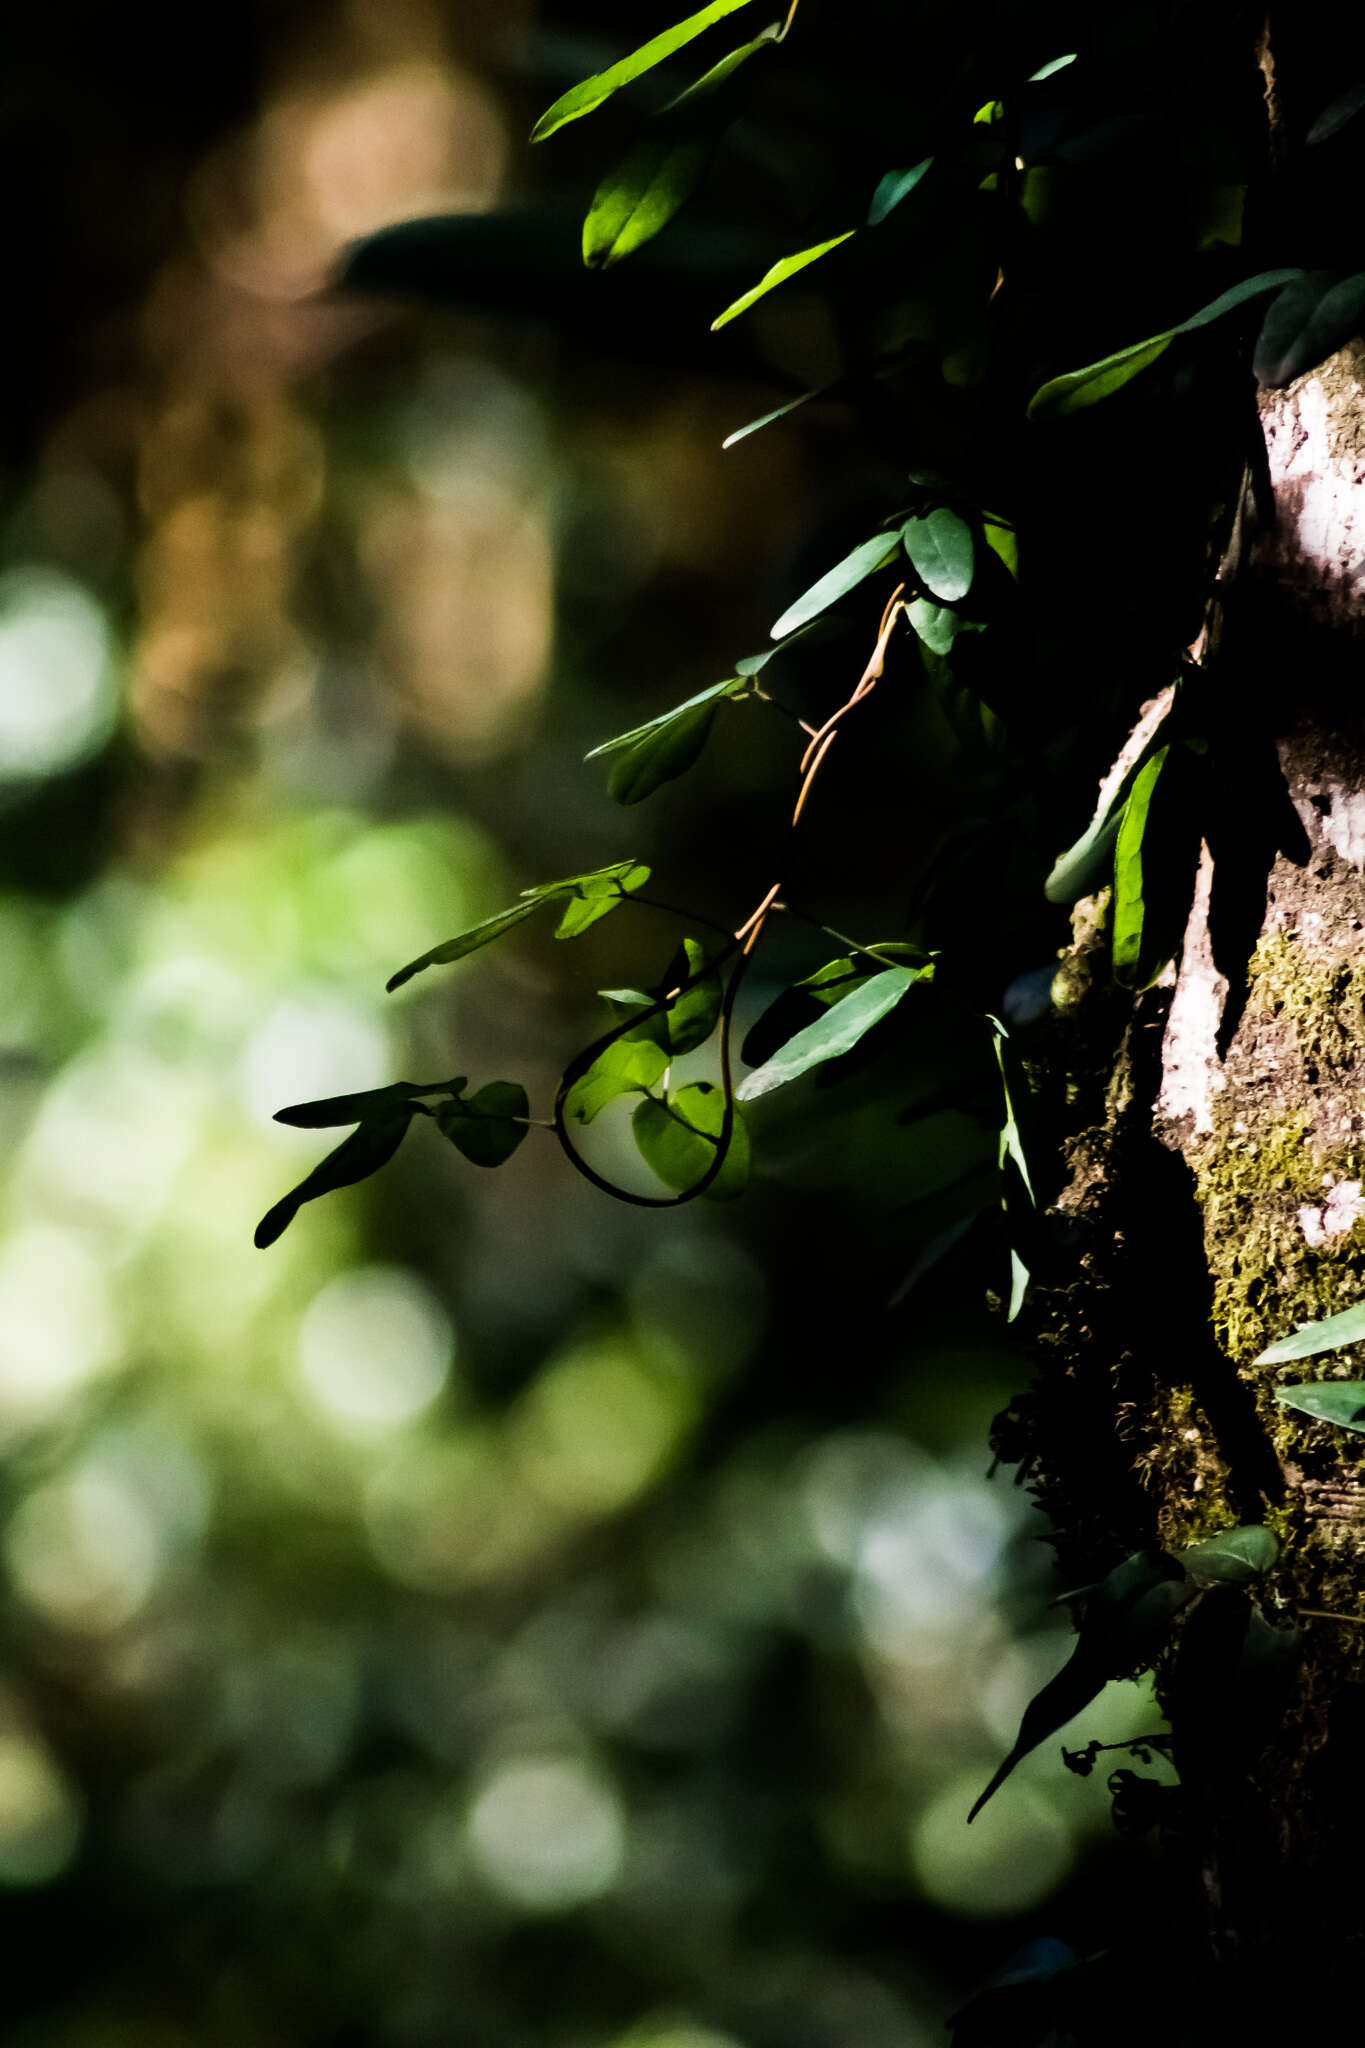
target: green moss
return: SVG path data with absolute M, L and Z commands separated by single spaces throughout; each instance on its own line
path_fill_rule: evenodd
M 1293 1033 L 1300 1056 L 1311 1066 L 1342 1064 L 1359 1056 L 1365 1019 L 1365 961 L 1348 952 L 1327 967 L 1308 965 L 1300 947 L 1281 930 L 1261 939 L 1249 964 L 1249 1009 L 1282 1021 Z

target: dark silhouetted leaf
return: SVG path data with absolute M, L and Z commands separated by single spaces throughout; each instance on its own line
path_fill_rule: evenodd
M 1253 368 L 1262 387 L 1282 388 L 1324 361 L 1365 328 L 1365 271 L 1342 279 L 1332 273 L 1316 272 L 1303 275 L 1289 284 L 1268 309 L 1257 343 Z
M 1111 1679 L 1151 1665 L 1165 1642 L 1176 1614 L 1197 1589 L 1174 1560 L 1162 1553 L 1141 1553 L 1123 1563 L 1091 1594 L 1075 1649 L 1069 1661 L 1025 1709 L 1017 1741 L 968 1815 L 971 1821 L 1026 1754 L 1080 1713 Z
M 713 1164 L 724 1119 L 724 1092 L 709 1082 L 691 1083 L 670 1095 L 667 1105 L 655 1100 L 644 1100 L 635 1110 L 632 1122 L 637 1146 L 646 1163 L 670 1187 L 682 1193 L 694 1188 Z M 736 1109 L 724 1162 L 705 1194 L 713 1199 L 728 1199 L 741 1193 L 747 1182 L 749 1170 L 749 1139 L 742 1117 Z
M 1302 1326 L 1288 1337 L 1280 1339 L 1264 1350 L 1255 1360 L 1256 1364 L 1280 1364 L 1338 1349 L 1365 1340 L 1365 1301 L 1322 1320 Z
M 267 1248 L 281 1236 L 303 1204 L 367 1178 L 393 1158 L 405 1134 L 413 1112 L 405 1107 L 365 1121 L 307 1176 L 299 1185 L 267 1212 L 256 1228 L 254 1242 L 258 1248 Z
M 404 1082 L 399 1082 L 381 1088 L 293 1105 L 275 1112 L 274 1120 L 298 1128 L 326 1128 L 368 1120 L 420 1095 L 437 1092 Z M 456 1091 L 464 1085 L 462 1079 L 443 1085 Z
M 525 1088 L 518 1083 L 496 1082 L 487 1084 L 470 1097 L 439 1107 L 436 1120 L 443 1133 L 470 1163 L 489 1168 L 500 1166 L 513 1154 L 527 1134 L 529 1105 Z
M 783 258 L 769 268 L 760 281 L 728 306 L 711 324 L 712 332 L 717 331 L 749 309 L 754 303 L 837 247 L 851 238 L 855 230 L 850 230 Z
M 542 141 L 568 123 L 587 115 L 623 86 L 628 85 L 677 52 L 719 20 L 748 4 L 750 0 L 711 0 L 709 4 L 648 41 L 638 49 L 605 70 L 575 85 L 552 104 L 536 123 L 531 136 L 533 142 Z

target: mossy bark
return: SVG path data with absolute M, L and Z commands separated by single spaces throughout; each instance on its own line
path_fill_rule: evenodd
M 1081 1582 L 1146 1543 L 1176 1550 L 1237 1522 L 1267 1522 L 1282 1548 L 1258 1596 L 1270 1618 L 1301 1630 L 1299 1674 L 1276 1732 L 1232 1778 L 1182 1744 L 1179 1694 L 1162 1671 L 1185 1782 L 1169 1803 L 1168 1847 L 1184 1872 L 1191 1924 L 1202 1918 L 1207 1950 L 1266 1997 L 1311 1954 L 1315 1978 L 1352 1975 L 1365 1959 L 1365 1914 L 1357 1868 L 1365 1822 L 1365 1438 L 1283 1407 L 1276 1389 L 1301 1379 L 1365 1378 L 1365 1345 L 1286 1367 L 1256 1364 L 1262 1350 L 1297 1327 L 1365 1299 L 1365 572 L 1365 351 L 1352 347 L 1263 407 L 1279 516 L 1219 599 L 1217 703 L 1236 744 L 1221 757 L 1225 819 L 1213 858 L 1206 845 L 1183 953 L 1165 985 L 1128 999 L 1105 981 L 1103 899 L 1082 905 L 1059 985 L 1058 1043 L 1070 1133 L 1050 1219 L 1057 1256 L 1027 1312 L 1039 1373 L 1000 1448 L 1026 1455 L 1068 1579 Z

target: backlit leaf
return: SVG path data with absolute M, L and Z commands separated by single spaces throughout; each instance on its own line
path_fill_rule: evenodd
M 849 239 L 855 231 L 851 229 L 826 241 L 796 252 L 772 265 L 757 284 L 737 299 L 711 322 L 713 332 L 723 327 L 749 309 L 754 303 Z
M 583 227 L 583 260 L 591 267 L 612 264 L 650 240 L 677 214 L 704 177 L 731 108 L 731 95 L 719 91 L 752 54 L 775 41 L 780 31 L 775 23 L 760 36 L 732 51 L 658 113 L 635 148 L 598 186 Z
M 641 1156 L 668 1186 L 682 1193 L 694 1188 L 713 1164 L 724 1119 L 724 1093 L 712 1083 L 701 1082 L 687 1085 L 669 1097 L 668 1104 L 653 1100 L 642 1101 L 633 1114 L 632 1127 Z M 723 1165 L 705 1192 L 707 1197 L 725 1200 L 741 1193 L 747 1181 L 749 1170 L 749 1138 L 742 1117 L 736 1109 Z
M 616 91 L 629 84 L 678 51 L 719 20 L 748 4 L 750 0 L 711 0 L 709 4 L 659 34 L 615 64 L 572 87 L 551 105 L 535 124 L 530 140 L 540 142 L 568 123 L 591 112 Z
M 1180 743 L 1160 747 L 1138 771 L 1123 810 L 1114 847 L 1113 959 L 1115 980 L 1134 992 L 1151 986 L 1180 947 L 1188 918 L 1200 848 L 1200 827 L 1195 808 L 1195 757 Z
M 584 1124 L 590 1123 L 610 1102 L 627 1093 L 647 1091 L 661 1080 L 670 1061 L 667 1052 L 649 1039 L 632 1037 L 613 1039 L 568 1090 L 563 1104 L 566 1117 Z
M 436 1121 L 444 1134 L 469 1162 L 484 1167 L 498 1167 L 512 1155 L 528 1133 L 529 1102 L 524 1087 L 517 1083 L 493 1082 L 478 1090 L 473 1096 L 439 1107 Z

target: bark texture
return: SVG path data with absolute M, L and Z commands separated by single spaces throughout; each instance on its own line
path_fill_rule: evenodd
M 1072 1135 L 1051 1218 L 1060 1258 L 1031 1310 L 1040 1373 L 1019 1414 L 1038 1496 L 1055 1526 L 1062 1570 L 1084 1581 L 1142 1544 L 1177 1550 L 1238 1522 L 1267 1522 L 1281 1541 L 1280 1559 L 1260 1593 L 1268 1618 L 1300 1630 L 1300 1660 L 1273 1740 L 1250 1745 L 1182 1694 L 1178 1644 L 1158 1675 L 1170 1707 L 1183 1790 L 1152 1804 L 1185 1877 L 1190 1920 L 1265 2018 L 1309 1953 L 1318 1979 L 1356 1976 L 1365 1954 L 1358 1862 L 1365 1826 L 1365 1438 L 1286 1409 L 1274 1398 L 1278 1385 L 1321 1378 L 1365 1378 L 1365 1345 L 1287 1366 L 1257 1366 L 1259 1352 L 1293 1329 L 1365 1298 L 1365 468 L 1365 351 L 1353 346 L 1261 407 L 1277 510 L 1216 596 L 1207 657 L 1218 718 L 1217 788 L 1178 974 L 1133 1000 L 1108 987 L 1104 898 L 1082 903 L 1057 990 Z

